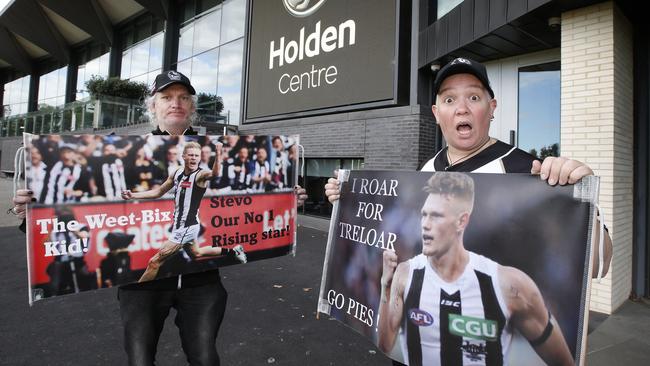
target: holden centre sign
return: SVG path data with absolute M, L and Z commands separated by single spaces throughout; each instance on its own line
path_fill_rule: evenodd
M 397 98 L 397 0 L 252 0 L 250 15 L 245 113 L 246 121 L 250 122 L 287 117 L 298 113 L 302 115 L 338 109 L 350 109 L 371 103 L 378 104 L 394 104 Z

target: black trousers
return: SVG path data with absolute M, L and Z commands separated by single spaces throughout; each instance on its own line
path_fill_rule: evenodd
M 164 325 L 165 320 L 171 308 L 175 308 L 177 312 L 175 323 L 179 330 L 183 350 L 187 358 L 188 363 L 193 366 L 211 366 L 220 364 L 219 358 L 216 347 L 216 339 L 225 311 L 227 299 L 227 293 L 221 282 L 217 281 L 206 285 L 176 290 L 126 290 L 121 287 L 118 291 L 118 296 L 122 321 L 124 328 L 124 343 L 128 358 L 128 364 L 132 366 L 147 366 L 154 365 L 158 341 Z

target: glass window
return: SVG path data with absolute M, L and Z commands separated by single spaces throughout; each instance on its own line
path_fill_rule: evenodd
M 245 12 L 246 0 L 234 0 L 223 2 L 214 0 L 185 1 L 184 10 L 184 16 L 187 20 L 180 31 L 178 60 L 176 69 L 189 77 L 198 93 L 203 93 L 220 96 L 225 106 L 220 119 L 227 117 L 230 124 L 238 124 L 240 119 L 239 113 L 244 45 L 243 39 L 246 16 Z
M 30 76 L 26 76 L 8 83 L 4 85 L 3 102 L 4 117 L 14 115 L 22 114 L 27 112 L 29 90 Z
M 240 121 L 239 115 L 240 113 L 240 100 L 243 54 L 243 39 L 238 40 L 221 47 L 221 51 L 219 57 L 219 63 L 217 89 L 217 95 L 222 97 L 224 105 L 223 114 L 228 117 L 228 122 L 237 123 Z
M 80 100 L 89 96 L 89 95 L 86 89 L 86 82 L 94 76 L 98 76 L 106 78 L 108 75 L 110 52 L 89 61 L 85 65 L 79 65 L 77 79 L 77 88 L 76 99 Z
M 221 10 L 219 9 L 202 17 L 197 20 L 194 25 L 195 28 L 194 35 L 193 54 L 197 54 L 213 48 L 219 45 L 221 16 Z
M 225 43 L 244 36 L 245 22 L 241 20 L 246 20 L 246 2 L 243 0 L 233 0 L 223 5 L 223 20 L 221 34 L 222 42 Z
M 42 75 L 39 80 L 38 109 L 39 109 L 49 106 L 56 107 L 64 104 L 65 96 L 65 90 L 67 74 L 67 66 L 63 67 L 46 74 Z
M 548 156 L 559 156 L 560 150 L 560 62 L 555 62 L 544 64 L 519 68 L 518 127 L 518 147 L 542 159 Z
M 181 28 L 180 33 L 179 43 L 178 60 L 184 60 L 192 56 L 193 52 L 192 53 L 194 29 L 194 23 Z
M 463 0 L 438 0 L 437 3 L 437 19 L 439 19 L 445 15 L 449 12 L 454 8 L 463 2 Z
M 153 70 L 162 68 L 163 62 L 164 35 L 164 32 L 161 32 L 151 38 L 151 42 L 149 50 L 149 61 L 148 70 Z
M 192 83 L 195 88 L 197 93 L 215 94 L 217 87 L 218 62 L 219 58 L 219 49 L 217 48 L 201 54 L 192 58 L 191 72 L 189 77 L 193 80 Z
M 147 82 L 149 78 L 149 74 L 155 71 L 159 71 L 162 66 L 162 62 L 164 42 L 164 32 L 161 32 L 137 44 L 123 52 L 121 74 L 121 78 L 124 79 Z

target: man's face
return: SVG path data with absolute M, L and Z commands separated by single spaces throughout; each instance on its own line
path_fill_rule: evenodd
M 66 149 L 61 152 L 60 156 L 60 160 L 61 160 L 64 166 L 70 167 L 74 165 L 75 163 L 75 152 L 71 150 L 67 149 Z
M 259 148 L 256 153 L 257 157 L 257 160 L 260 162 L 264 162 L 267 158 L 267 154 L 266 149 L 262 148 Z
M 203 146 L 201 150 L 201 159 L 202 161 L 207 163 L 209 161 L 212 151 L 212 149 L 208 146 Z
M 194 111 L 194 107 L 192 101 L 192 96 L 184 86 L 180 84 L 173 84 L 156 94 L 153 106 L 153 111 L 160 126 L 165 131 L 181 129 L 186 129 L 191 124 L 190 117 Z
M 33 148 L 31 151 L 31 163 L 34 167 L 35 166 L 39 165 L 42 160 L 42 156 L 40 152 L 37 148 Z
M 471 74 L 456 74 L 445 79 L 440 87 L 436 105 L 432 105 L 432 110 L 441 129 L 447 143 L 453 148 L 462 152 L 469 152 L 481 146 L 487 139 L 489 135 L 490 120 L 496 107 L 496 100 L 491 98 L 477 77 Z
M 244 162 L 248 160 L 249 152 L 247 148 L 241 148 L 238 154 L 240 161 Z
M 175 148 L 170 148 L 167 152 L 167 161 L 170 162 L 176 161 L 178 156 L 178 150 Z
M 192 169 L 195 169 L 198 165 L 200 161 L 201 151 L 200 149 L 194 148 L 190 148 L 185 150 L 183 154 L 183 158 L 185 165 Z
M 464 218 L 468 218 L 468 213 L 459 212 L 460 201 L 450 196 L 437 194 L 429 194 L 424 204 L 421 209 L 421 231 L 423 248 L 422 253 L 427 256 L 433 256 L 438 257 L 447 253 L 452 246 L 457 242 L 466 225 Z
M 115 146 L 111 144 L 106 144 L 108 145 L 104 145 L 103 151 L 103 155 L 105 156 L 114 155 L 116 154 L 116 150 Z
M 280 138 L 275 138 L 277 139 L 273 139 L 272 144 L 273 148 L 279 151 L 283 150 L 284 148 L 282 141 Z

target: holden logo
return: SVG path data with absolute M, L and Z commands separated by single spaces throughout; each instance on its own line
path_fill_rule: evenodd
M 292 15 L 296 17 L 305 17 L 309 16 L 313 14 L 324 4 L 326 0 L 283 0 L 283 3 L 287 11 Z

